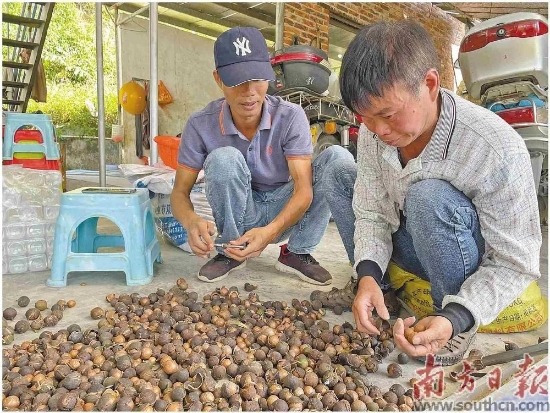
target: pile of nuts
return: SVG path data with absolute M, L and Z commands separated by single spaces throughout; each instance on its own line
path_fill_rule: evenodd
M 221 287 L 199 299 L 198 294 L 189 290 L 186 280 L 181 277 L 170 291 L 160 289 L 148 295 L 132 294 L 109 294 L 106 298 L 111 308 L 94 308 L 89 315 L 98 321 L 98 327 L 83 331 L 76 323 L 54 333 L 45 329 L 37 338 L 3 350 L 3 408 L 8 410 L 109 411 L 240 411 L 303 411 L 322 410 L 345 411 L 409 411 L 415 407 L 411 390 L 397 383 L 385 391 L 369 380 L 380 364 L 395 348 L 389 322 L 378 320 L 380 335 L 376 337 L 357 331 L 348 323 L 331 327 L 323 318 L 324 310 L 318 301 L 261 301 L 254 291 L 241 295 L 236 287 Z M 401 365 L 392 362 L 388 367 L 389 377 L 401 377 Z
M 51 306 L 49 314 L 44 313 L 48 308 L 48 303 L 44 300 L 39 300 L 35 302 L 34 306 L 25 311 L 24 318 L 17 321 L 13 327 L 8 322 L 15 319 L 18 313 L 14 307 L 9 307 L 3 310 L 2 340 L 2 344 L 7 345 L 11 344 L 14 340 L 14 334 L 21 334 L 25 333 L 31 329 L 36 332 L 46 327 L 54 327 L 63 317 L 63 311 L 67 308 L 73 308 L 77 303 L 73 300 L 66 301 L 61 299 Z M 30 299 L 26 296 L 22 296 L 17 301 L 19 308 L 26 308 L 30 303 Z

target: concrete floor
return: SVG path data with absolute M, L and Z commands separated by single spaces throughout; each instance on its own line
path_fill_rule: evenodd
M 60 299 L 67 300 L 74 299 L 77 303 L 76 307 L 66 310 L 63 318 L 54 331 L 78 323 L 83 329 L 97 325 L 97 321 L 92 320 L 89 313 L 92 308 L 98 306 L 106 308 L 105 296 L 109 293 L 135 293 L 148 294 L 160 288 L 167 290 L 172 287 L 177 279 L 182 277 L 187 280 L 191 289 L 197 291 L 200 297 L 218 287 L 235 285 L 244 293 L 244 282 L 258 285 L 257 292 L 262 300 L 285 300 L 289 303 L 292 298 L 309 299 L 311 291 L 317 287 L 303 282 L 295 276 L 278 272 L 273 268 L 279 253 L 278 245 L 270 245 L 261 256 L 249 261 L 246 268 L 217 283 L 205 283 L 198 280 L 196 276 L 199 269 L 206 261 L 183 251 L 162 241 L 161 245 L 163 264 L 155 264 L 155 275 L 153 281 L 148 285 L 137 287 L 126 286 L 124 273 L 73 273 L 69 275 L 66 287 L 57 289 L 47 287 L 45 283 L 49 275 L 49 271 L 23 274 L 7 274 L 2 276 L 2 309 L 12 305 L 17 309 L 16 300 L 22 295 L 27 295 L 31 300 L 31 305 L 38 299 L 47 300 L 49 307 Z M 335 225 L 331 223 L 314 256 L 333 276 L 333 286 L 342 287 L 348 282 L 352 273 Z M 486 355 L 504 351 L 504 340 L 515 341 L 520 347 L 536 344 L 539 336 L 548 336 L 548 324 L 546 323 L 536 331 L 511 334 L 477 334 L 471 348 L 478 348 Z M 399 379 L 388 379 L 386 372 L 387 363 L 396 361 L 399 351 L 395 350 L 384 362 L 377 373 L 372 374 L 371 380 L 385 389 L 397 381 L 408 387 L 409 378 L 418 377 L 416 370 L 424 366 L 419 362 L 414 361 L 404 366 L 404 376 Z M 541 271 L 543 275 L 540 285 L 544 295 L 548 297 L 548 227 L 543 227 L 544 241 L 541 253 Z M 329 310 L 325 318 L 331 323 L 341 324 L 345 321 L 354 322 L 351 313 L 347 312 L 338 317 Z M 97 177 L 93 183 L 88 177 L 82 180 L 68 179 L 68 190 L 83 186 L 97 186 Z M 453 383 L 446 380 L 446 395 L 451 395 L 457 391 L 459 383 Z M 37 337 L 38 333 L 29 332 L 22 335 L 16 335 L 16 343 Z M 108 180 L 109 186 L 127 186 L 121 178 Z M 20 309 L 17 320 L 24 316 L 24 309 Z M 330 291 L 331 286 L 318 288 Z M 112 228 L 113 224 L 107 222 L 106 226 Z

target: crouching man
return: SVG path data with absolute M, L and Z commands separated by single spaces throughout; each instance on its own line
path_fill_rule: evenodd
M 389 285 L 385 275 L 389 261 L 429 282 L 434 305 L 433 314 L 418 321 L 411 317 L 404 320 L 398 319 L 394 326 L 394 341 L 409 355 L 421 357 L 434 352 L 437 363 L 453 364 L 466 350 L 479 325 L 487 325 L 532 282 L 540 277 L 539 256 L 541 237 L 536 193 L 529 154 L 521 137 L 503 120 L 492 112 L 463 99 L 440 86 L 438 55 L 429 34 L 421 25 L 409 20 L 394 22 L 380 22 L 364 27 L 350 44 L 343 58 L 340 79 L 343 102 L 362 118 L 356 165 L 351 157 L 331 164 L 325 173 L 325 191 L 332 213 L 357 276 L 352 309 L 358 330 L 378 334 L 372 318 L 373 309 L 383 319 L 390 318 L 381 292 Z M 416 321 L 423 331 L 415 335 L 410 344 L 403 332 Z M 342 291 L 342 295 L 348 297 L 350 291 Z

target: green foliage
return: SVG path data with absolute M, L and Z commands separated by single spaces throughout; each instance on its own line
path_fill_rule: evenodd
M 55 125 L 58 136 L 66 135 L 71 136 L 98 136 L 97 95 L 96 89 L 87 89 L 76 87 L 70 84 L 61 83 L 52 85 L 48 88 L 48 103 L 40 103 L 30 100 L 27 111 L 32 112 L 40 110 L 51 115 Z M 111 134 L 111 125 L 117 122 L 117 97 L 116 93 L 105 93 L 105 133 L 108 138 Z
M 54 8 L 42 53 L 42 61 L 45 70 L 48 94 L 46 103 L 38 103 L 30 99 L 27 112 L 40 111 L 51 115 L 59 135 L 98 136 L 97 99 L 97 73 L 95 29 L 95 3 L 90 2 L 80 3 L 57 2 Z M 110 136 L 112 124 L 117 122 L 117 102 L 114 24 L 110 16 L 103 6 L 103 70 L 104 82 L 106 135 Z M 3 11 L 19 14 L 23 3 L 3 3 Z
M 19 14 L 21 11 L 23 3 L 19 2 L 2 2 L 2 12 L 12 14 Z
M 23 39 L 26 40 L 24 37 L 29 35 L 29 31 L 34 31 L 35 29 L 22 26 L 15 24 L 3 22 L 2 27 L 2 38 L 15 39 L 19 36 L 23 36 Z M 31 10 L 34 6 L 30 3 L 12 2 L 2 2 L 2 12 L 13 15 L 21 15 L 23 12 L 23 5 L 26 4 L 28 9 L 30 4 Z M 2 47 L 2 51 L 3 59 L 12 60 L 14 48 L 8 47 Z M 30 13 L 27 9 L 24 13 Z
M 55 83 L 70 83 L 74 85 L 86 85 L 95 84 L 96 78 L 95 35 L 95 3 L 61 3 L 57 2 L 55 6 L 42 55 L 44 66 L 49 80 Z M 104 10 L 103 14 L 104 78 L 116 81 L 116 67 L 114 57 L 114 30 L 107 30 L 113 24 Z

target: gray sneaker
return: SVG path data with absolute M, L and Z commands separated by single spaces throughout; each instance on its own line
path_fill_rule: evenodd
M 461 362 L 475 336 L 475 333 L 464 332 L 450 339 L 444 347 L 434 354 L 434 363 L 444 366 L 450 366 Z M 419 357 L 416 359 L 426 362 L 426 357 Z
M 355 290 L 357 283 L 352 277 L 345 286 L 346 287 L 340 289 L 333 287 L 330 291 L 324 292 L 317 290 L 313 291 L 310 296 L 310 301 L 318 300 L 322 303 L 323 307 L 331 309 L 338 305 L 343 309 L 350 309 L 355 298 Z
M 225 256 L 222 254 L 217 254 L 216 256 L 200 268 L 198 275 L 198 279 L 207 282 L 215 282 L 224 279 L 232 271 L 246 267 L 246 261 L 241 262 Z
M 332 281 L 332 275 L 325 269 L 309 254 L 296 254 L 289 251 L 287 247 L 288 243 L 284 245 L 280 246 L 281 251 L 277 262 L 275 268 L 279 271 L 296 275 L 306 282 L 317 285 L 329 285 Z

